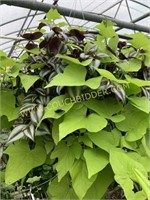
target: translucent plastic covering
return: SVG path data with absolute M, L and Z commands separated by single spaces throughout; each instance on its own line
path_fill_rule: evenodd
M 150 0 L 58 0 L 58 2 L 53 0 L 25 0 L 26 4 L 32 1 L 35 5 L 37 1 L 40 2 L 50 4 L 57 2 L 56 6 L 59 6 L 70 9 L 70 15 L 63 18 L 71 25 L 76 25 L 78 26 L 91 28 L 95 26 L 97 22 L 89 21 L 91 20 L 86 21 L 84 15 L 86 11 L 89 14 L 94 14 L 98 16 L 103 16 L 119 20 L 123 22 L 122 24 L 125 22 L 132 23 L 136 24 L 142 27 L 149 27 L 150 21 Z M 0 11 L 0 50 L 4 50 L 9 55 L 17 56 L 19 52 L 18 52 L 17 48 L 13 46 L 14 42 L 27 30 L 35 28 L 39 24 L 39 20 L 43 18 L 45 14 L 43 11 L 29 9 L 16 6 L 11 6 L 11 2 L 16 0 L 9 0 L 10 5 L 6 5 L 8 1 L 6 0 L 1 0 Z M 116 29 L 121 36 L 125 33 L 132 33 L 138 30 L 132 30 L 118 26 Z M 82 19 L 77 19 L 73 17 L 74 10 L 80 11 L 82 14 Z M 149 34 L 149 31 L 142 31 L 148 34 Z

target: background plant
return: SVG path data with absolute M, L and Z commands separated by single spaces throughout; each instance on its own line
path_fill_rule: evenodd
M 141 33 L 127 35 L 131 39 L 127 41 L 120 41 L 118 36 L 113 29 L 114 23 L 107 20 L 93 28 L 99 31 L 96 35 L 89 34 L 87 30 L 74 27 L 68 27 L 56 10 L 50 10 L 35 31 L 21 35 L 27 42 L 25 47 L 18 47 L 23 49 L 23 53 L 19 59 L 8 58 L 4 52 L 0 51 L 1 61 L 0 69 L 1 89 L 1 106 L 0 110 L 1 120 L 0 148 L 1 156 L 1 185 L 3 198 L 28 198 L 29 195 L 40 198 L 59 199 L 139 199 L 150 199 L 149 192 L 150 186 L 148 174 L 150 170 L 149 162 L 150 152 L 149 138 L 150 86 L 150 41 L 149 37 Z M 97 90 L 109 92 L 101 97 L 94 99 L 85 100 L 79 97 L 78 102 L 72 100 L 77 96 Z M 70 103 L 62 104 L 66 98 L 71 98 Z

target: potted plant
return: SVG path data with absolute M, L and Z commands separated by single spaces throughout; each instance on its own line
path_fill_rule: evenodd
M 127 35 L 130 39 L 122 42 L 113 28 L 115 24 L 111 21 L 105 20 L 95 27 L 97 34 L 91 34 L 85 28 L 69 27 L 63 21 L 57 10 L 51 9 L 40 23 L 36 30 L 22 35 L 27 45 L 20 48 L 24 51 L 18 59 L 8 58 L 4 52 L 0 51 L 1 61 L 0 71 L 1 87 L 1 99 L 2 105 L 0 109 L 1 121 L 1 153 L 1 185 L 3 198 L 27 198 L 31 195 L 37 198 L 62 199 L 126 199 L 130 200 L 145 199 L 150 199 L 149 189 L 150 191 L 149 175 L 150 167 L 149 163 L 150 151 L 149 137 L 150 87 L 150 53 L 150 38 L 142 33 L 138 33 Z

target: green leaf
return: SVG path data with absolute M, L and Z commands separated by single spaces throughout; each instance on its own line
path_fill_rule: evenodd
M 137 152 L 133 151 L 130 151 L 128 154 L 128 156 L 134 160 L 142 165 L 143 165 L 147 172 L 149 172 L 150 170 L 150 166 L 149 157 L 141 155 L 140 154 L 140 153 L 137 148 Z
M 21 63 L 25 60 L 27 60 L 29 57 L 28 53 L 26 52 L 22 54 L 19 58 L 18 62 Z
M 70 102 L 70 101 L 67 95 L 59 95 L 61 96 L 57 96 L 52 99 L 48 104 L 45 109 L 45 112 L 43 117 L 42 120 L 48 118 L 53 118 L 57 119 L 64 115 L 67 112 L 71 109 L 74 104 L 75 103 Z M 60 112 L 57 112 L 58 111 Z
M 16 144 L 14 146 L 13 144 L 8 147 L 4 153 L 8 154 L 9 155 L 9 159 L 7 164 L 5 178 L 6 184 L 8 184 L 9 185 L 22 178 L 32 169 L 43 164 L 45 162 L 46 156 L 46 152 L 44 148 L 40 143 L 36 143 L 36 145 L 34 149 L 30 150 L 30 149 L 26 141 L 24 140 L 14 143 Z
M 66 176 L 62 178 L 60 182 L 59 183 L 56 177 L 52 182 L 50 182 L 48 189 L 48 195 L 50 199 L 57 200 L 61 199 L 68 200 L 78 199 L 78 198 L 73 189 L 71 186 L 70 178 L 67 176 Z
M 113 51 L 117 51 L 118 43 L 119 39 L 118 35 L 111 37 L 108 43 L 108 45 Z
M 16 104 L 15 100 L 14 91 L 12 90 L 1 91 L 3 90 L 0 91 L 0 98 L 2 107 L 1 105 L 0 108 L 0 116 L 4 116 L 3 115 L 7 116 L 9 122 L 10 121 L 11 121 L 17 118 L 19 113 L 19 108 L 16 108 L 15 105 Z
M 123 113 L 126 119 L 118 123 L 116 123 L 116 127 L 120 130 L 124 132 L 126 132 L 125 139 L 128 141 L 132 142 L 138 140 L 143 137 L 146 133 L 147 127 L 148 129 L 149 115 L 132 106 L 129 104 L 128 104 L 125 109 L 124 113 Z
M 63 122 L 59 125 L 59 140 L 60 140 L 70 133 L 74 132 L 76 130 L 84 128 L 91 132 L 97 132 L 103 129 L 107 125 L 107 121 L 106 119 L 102 117 L 97 114 L 93 113 L 86 116 L 87 108 L 81 104 L 76 104 L 68 111 L 69 112 L 65 114 Z M 95 122 L 96 121 L 100 123 L 95 124 Z M 94 124 L 96 125 L 94 127 L 93 124 Z
M 123 136 L 121 137 L 120 146 L 122 149 L 124 147 L 131 150 L 136 151 L 137 146 L 136 142 L 130 142 L 126 141 L 125 136 Z
M 143 48 L 145 50 L 146 50 L 150 49 L 150 41 L 149 37 L 144 34 L 145 33 L 137 32 L 138 33 L 130 34 L 124 34 L 127 36 L 133 39 L 127 41 L 134 46 L 134 47 L 138 49 Z
M 71 64 L 81 65 L 84 66 L 88 66 L 92 61 L 92 59 L 88 59 L 84 61 L 80 62 L 78 59 L 68 56 L 59 54 L 55 57 L 61 58 L 67 61 Z
M 52 22 L 57 19 L 61 19 L 61 16 L 57 10 L 58 9 L 51 9 L 47 12 L 46 16 L 47 18 L 49 23 Z
M 127 98 L 129 99 L 132 105 L 146 113 L 149 113 L 150 111 L 150 101 L 145 97 L 138 97 L 135 96 Z
M 114 178 L 114 175 L 110 166 L 111 165 L 107 165 L 101 172 L 99 172 L 97 177 L 95 181 L 91 187 L 89 189 L 83 199 L 85 200 L 89 199 L 90 200 L 95 199 L 93 200 L 103 199 L 104 195 L 108 189 L 109 185 L 113 182 Z
M 0 171 L 0 183 L 5 182 L 5 172 L 4 171 Z
M 32 64 L 29 66 L 33 69 L 36 69 L 41 68 L 46 64 L 43 63 L 34 63 L 36 64 Z
M 81 86 L 85 84 L 86 68 L 83 66 L 75 64 L 70 64 L 65 68 L 64 73 L 60 73 L 54 77 L 52 81 L 45 87 L 48 88 L 46 87 L 58 86 Z M 80 70 L 80 74 L 79 72 Z
M 50 83 L 44 88 L 46 88 L 54 86 L 83 86 L 85 85 L 93 89 L 97 89 L 99 87 L 102 77 L 96 77 L 89 79 L 85 81 L 86 73 L 87 71 L 85 67 L 83 66 L 72 63 L 73 64 L 69 64 L 65 69 L 63 73 L 60 73 L 54 77 Z M 80 74 L 79 72 L 80 70 Z
M 145 54 L 144 52 L 144 58 L 145 56 L 144 62 L 146 66 L 150 66 L 150 50 L 147 50 Z
M 140 67 L 141 69 L 141 63 L 142 65 L 141 61 L 135 58 L 131 58 L 133 59 L 126 60 L 119 63 L 116 63 L 118 67 L 119 66 L 123 71 L 128 72 L 135 72 L 139 71 Z
M 87 146 L 91 148 L 93 148 L 93 144 L 89 137 L 87 137 L 89 136 L 84 134 L 83 137 L 81 134 L 78 138 L 78 140 L 81 144 L 82 143 Z
M 54 142 L 52 141 L 46 141 L 45 146 L 45 148 L 47 155 L 53 150 L 54 146 Z
M 94 149 L 85 149 L 84 152 L 84 156 L 86 163 L 88 171 L 88 178 L 90 179 L 93 175 L 97 174 L 97 173 L 105 168 L 109 161 L 108 156 L 108 154 L 104 151 L 98 148 Z
M 150 85 L 150 81 L 143 80 L 135 78 L 131 78 L 129 75 L 125 75 L 126 78 L 128 82 L 133 84 L 139 87 L 148 86 Z
M 107 20 L 103 20 L 99 25 L 96 25 L 96 28 L 100 30 L 100 34 L 106 38 L 110 38 L 117 35 L 115 32 L 115 29 L 114 31 L 113 26 L 116 24 L 111 21 Z
M 150 138 L 149 132 L 148 135 L 146 135 L 142 138 L 141 143 L 142 141 L 141 148 L 142 146 L 147 156 L 150 158 L 150 145 L 149 140 L 150 142 L 149 138 L 150 140 L 149 136 Z
M 52 132 L 52 136 L 55 143 L 56 144 L 58 144 L 59 140 L 59 125 L 63 120 L 63 118 L 57 118 L 59 119 L 55 119 L 53 123 Z
M 26 182 L 29 183 L 33 184 L 35 182 L 40 180 L 41 178 L 41 176 L 35 176 L 31 178 L 28 178 Z
M 1 66 L 0 67 L 4 69 L 7 67 L 10 67 L 15 65 L 15 61 L 11 58 L 5 57 L 6 56 L 1 56 L 0 58 L 0 62 Z
M 84 105 L 90 109 L 94 111 L 101 116 L 105 118 L 112 119 L 113 122 L 114 117 L 118 116 L 116 114 L 121 111 L 123 106 L 121 106 L 123 105 L 114 98 L 107 98 L 103 100 L 91 99 L 87 101 L 83 102 Z
M 150 181 L 137 169 L 135 169 L 134 172 L 135 176 L 136 176 L 140 186 L 141 186 L 143 190 L 146 195 L 147 198 L 150 199 L 150 191 L 149 193 L 150 189 Z
M 88 173 L 85 162 L 84 161 L 80 159 L 81 160 L 76 160 L 71 170 L 70 169 L 70 173 L 72 180 L 72 185 L 76 194 L 79 198 L 81 200 L 82 200 L 86 193 L 88 189 L 89 189 L 96 179 L 97 176 L 96 175 L 92 176 L 89 180 L 88 175 Z
M 58 163 L 56 165 L 56 169 L 58 173 L 58 181 L 60 181 L 66 174 L 71 168 L 74 162 L 75 158 L 74 153 L 72 152 L 70 147 L 65 144 L 67 143 L 63 142 L 60 142 L 56 147 L 52 153 L 51 156 L 52 159 L 57 158 L 58 158 Z
M 19 71 L 24 67 L 25 67 L 25 64 L 21 63 L 16 63 L 11 70 L 10 76 L 14 77 L 15 78 L 19 75 Z
M 146 195 L 144 194 L 143 190 L 141 191 L 137 191 L 139 192 L 134 193 L 134 199 L 130 199 L 133 200 L 138 200 L 147 199 Z
M 144 177 L 147 177 L 147 173 L 144 167 L 138 162 L 129 157 L 127 153 L 120 149 L 112 149 L 110 152 L 110 163 L 113 170 L 115 174 L 115 179 L 119 185 L 123 188 L 126 198 L 130 200 L 135 199 L 135 195 L 133 191 L 133 181 L 138 182 L 138 180 L 135 174 L 134 175 L 135 169 L 137 169 L 142 173 Z M 145 179 L 146 181 L 146 178 Z
M 69 145 L 70 150 L 74 155 L 75 158 L 78 159 L 81 157 L 82 151 L 82 147 L 76 140 L 70 147 Z
M 19 75 L 21 79 L 21 82 L 23 86 L 24 87 L 26 92 L 27 92 L 30 87 L 34 85 L 33 84 L 39 79 L 39 76 L 35 75 L 31 75 L 21 74 Z
M 3 128 L 7 128 L 10 129 L 12 127 L 12 123 L 14 122 L 9 122 L 7 117 L 4 115 L 1 117 L 0 118 L 0 132 Z
M 91 88 L 92 89 L 97 89 L 100 85 L 101 81 L 103 77 L 101 76 L 99 77 L 97 77 L 91 78 L 85 81 L 84 85 L 85 85 Z
M 108 154 L 110 150 L 118 146 L 120 141 L 121 136 L 120 132 L 115 129 L 111 132 L 108 132 L 103 130 L 97 133 L 88 133 L 88 137 L 92 140 L 92 142 L 100 148 L 108 152 Z
M 137 85 L 136 85 L 132 83 L 129 83 L 127 87 L 125 87 L 125 90 L 126 96 L 130 96 L 132 94 L 137 94 L 141 92 L 140 86 L 139 88 Z
M 128 82 L 125 80 L 118 79 L 110 72 L 108 70 L 95 68 L 101 76 L 106 78 L 112 81 L 114 81 L 118 83 L 123 83 L 121 84 L 126 83 Z

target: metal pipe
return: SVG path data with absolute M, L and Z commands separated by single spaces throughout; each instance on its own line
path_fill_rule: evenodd
M 94 14 L 101 15 L 103 14 L 114 7 L 122 1 L 122 0 L 119 1 L 113 4 L 104 10 L 100 13 L 96 13 Z M 83 27 L 85 25 L 89 22 L 84 22 L 86 23 L 82 24 Z M 92 13 L 93 15 L 93 13 L 88 11 L 88 13 Z M 93 10 L 92 9 L 92 11 L 93 11 Z
M 48 12 L 50 8 L 56 8 L 55 6 L 50 4 L 44 3 L 39 2 L 31 0 L 1 0 L 1 4 L 13 5 L 14 6 L 26 8 L 34 10 L 45 11 L 43 12 Z M 95 22 L 99 23 L 103 20 L 106 19 L 106 17 L 102 16 L 97 16 L 99 15 L 89 13 L 85 11 L 74 10 L 58 6 L 57 5 L 57 9 L 60 14 L 65 16 L 72 17 L 80 19 L 82 19 L 84 14 L 84 20 L 92 21 Z M 139 25 L 132 23 L 125 22 L 120 20 L 109 17 L 107 17 L 107 19 L 108 19 L 116 23 L 116 25 L 122 28 L 126 28 L 128 29 L 140 31 L 150 33 L 150 28 L 145 26 Z M 70 12 L 71 11 L 73 12 Z
M 138 4 L 147 8 L 150 8 L 150 6 L 146 5 L 145 4 L 135 0 L 129 0 L 131 1 Z
M 139 22 L 140 21 L 150 16 L 150 11 L 147 13 L 146 13 L 139 17 L 131 21 L 133 23 Z M 117 28 L 116 31 L 118 31 L 122 29 L 123 28 Z
M 15 22 L 19 20 L 25 19 L 27 16 L 22 16 L 24 17 L 20 17 L 9 21 L 5 22 L 2 24 L 0 24 L 0 27 L 7 25 L 7 24 Z M 44 13 L 42 11 L 41 13 L 37 13 L 36 15 L 43 15 Z M 29 14 L 29 17 L 33 17 L 34 15 L 35 14 L 31 14 L 30 16 Z
M 8 36 L 0 35 L 0 39 L 8 39 L 15 40 L 19 40 L 24 39 L 22 37 L 10 36 Z

